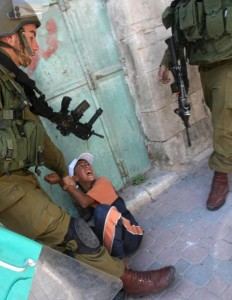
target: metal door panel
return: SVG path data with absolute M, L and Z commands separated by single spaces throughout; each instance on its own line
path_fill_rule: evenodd
M 148 165 L 147 156 L 142 154 L 146 151 L 139 128 L 138 122 L 134 114 L 134 110 L 133 106 L 128 98 L 128 91 L 126 85 L 122 85 L 124 75 L 122 71 L 121 72 L 117 72 L 107 76 L 98 81 L 98 87 L 97 94 L 99 99 L 101 99 L 101 105 L 104 110 L 109 112 L 103 116 L 106 126 L 110 132 L 110 136 L 112 137 L 112 144 L 116 143 L 113 148 L 117 148 L 118 154 L 118 162 L 123 169 L 123 176 L 131 178 L 147 168 Z
M 71 8 L 67 11 L 68 19 L 77 38 L 77 42 L 80 48 L 81 52 L 83 52 L 85 61 L 90 67 L 92 72 L 96 72 L 100 69 L 106 68 L 112 65 L 117 65 L 119 62 L 118 55 L 107 18 L 105 5 L 104 1 L 94 0 L 84 0 L 79 1 L 70 1 Z
M 39 58 L 35 58 L 34 63 L 30 69 L 29 73 L 31 72 L 36 79 L 36 82 L 39 89 L 46 92 L 47 99 L 56 96 L 79 86 L 86 84 L 86 80 L 72 42 L 62 17 L 61 11 L 57 5 L 52 5 L 48 11 L 43 15 L 42 24 L 38 32 L 40 49 L 38 54 Z
M 95 132 L 105 135 L 104 140 L 93 136 L 87 141 L 83 141 L 72 135 L 64 138 L 48 120 L 43 121 L 51 137 L 64 154 L 67 164 L 79 153 L 89 151 L 95 155 L 94 165 L 97 175 L 105 176 L 109 178 L 117 189 L 121 188 L 132 177 L 149 169 L 150 165 L 140 128 L 135 112 L 134 105 L 124 78 L 123 71 L 107 18 L 105 2 L 101 0 L 72 0 L 67 2 L 70 8 L 65 11 L 61 11 L 57 3 L 52 4 L 43 19 L 41 28 L 38 32 L 39 42 L 41 46 L 40 57 L 29 70 L 39 87 L 47 96 L 48 101 L 57 112 L 60 108 L 60 104 L 63 96 L 67 95 L 73 98 L 69 109 L 75 108 L 84 98 L 92 105 L 85 113 L 81 122 L 87 122 L 99 106 L 105 111 L 93 126 Z M 66 201 L 64 196 L 57 187 L 50 188 L 41 180 L 42 184 L 46 189 L 62 205 Z M 51 52 L 47 51 L 51 48 Z
M 101 118 L 103 120 L 105 129 L 107 133 L 113 154 L 121 172 L 121 176 L 124 183 L 134 176 L 147 170 L 150 166 L 144 141 L 135 112 L 134 106 L 127 87 L 117 51 L 110 28 L 106 12 L 105 1 L 99 0 L 83 0 L 81 1 L 71 1 L 71 8 L 66 13 L 72 29 L 77 37 L 79 47 L 82 51 L 82 63 L 84 67 L 88 68 L 88 72 L 91 77 L 92 84 L 93 89 L 92 93 L 96 102 L 103 108 L 104 112 Z

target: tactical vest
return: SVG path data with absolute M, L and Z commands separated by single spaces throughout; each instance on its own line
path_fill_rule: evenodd
M 172 28 L 175 38 L 177 37 L 177 43 L 185 46 L 187 50 L 187 56 L 189 60 L 189 63 L 195 65 L 211 63 L 232 58 L 232 0 L 186 0 L 184 1 L 174 1 L 172 6 L 167 7 L 162 16 L 163 23 L 166 28 Z
M 44 156 L 43 152 L 44 148 L 44 129 L 42 124 L 38 117 L 32 114 L 29 109 L 28 105 L 25 101 L 26 97 L 22 88 L 14 79 L 14 74 L 7 71 L 4 67 L 0 65 L 0 174 L 3 173 L 39 165 L 43 164 L 44 160 Z M 20 112 L 19 107 L 23 104 L 24 109 Z

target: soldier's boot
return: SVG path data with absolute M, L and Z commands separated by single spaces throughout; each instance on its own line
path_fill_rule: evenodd
M 228 175 L 227 173 L 217 172 L 215 170 L 211 186 L 211 190 L 207 201 L 207 209 L 212 211 L 218 209 L 225 203 L 227 194 L 228 194 L 229 189 L 228 180 Z
M 129 295 L 139 297 L 152 293 L 160 292 L 165 289 L 171 285 L 175 278 L 175 267 L 169 266 L 158 270 L 146 271 L 135 271 L 126 269 L 123 275 L 120 279 L 122 280 L 123 284 L 123 288 L 125 292 Z

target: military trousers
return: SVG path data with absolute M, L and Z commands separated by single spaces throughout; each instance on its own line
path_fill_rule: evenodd
M 54 203 L 44 190 L 40 186 L 36 176 L 32 172 L 20 170 L 16 172 L 12 172 L 11 175 L 0 174 L 0 222 L 8 229 L 32 239 L 45 245 L 57 249 L 63 249 L 59 246 L 64 244 L 64 238 L 68 231 L 68 228 L 71 216 L 62 208 Z M 75 254 L 76 259 L 114 276 L 120 278 L 124 272 L 125 268 L 124 263 L 119 259 L 111 257 L 105 248 L 103 246 L 97 254 Z
M 204 96 L 205 101 L 210 110 L 212 115 L 213 137 L 213 152 L 209 159 L 209 165 L 210 169 L 220 172 L 228 173 L 232 172 L 232 59 L 217 63 L 198 67 L 199 69 Z

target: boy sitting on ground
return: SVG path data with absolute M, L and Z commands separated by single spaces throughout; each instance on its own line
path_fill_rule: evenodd
M 93 155 L 89 153 L 82 153 L 79 157 L 73 160 L 69 166 L 69 173 L 73 178 L 76 183 L 76 187 L 72 186 L 65 186 L 58 174 L 54 173 L 45 176 L 46 181 L 51 184 L 59 183 L 63 188 L 72 198 L 75 204 L 79 205 L 83 208 L 91 208 L 92 215 L 93 229 L 95 233 L 105 246 L 110 254 L 115 257 L 122 258 L 135 252 L 138 248 L 141 242 L 143 235 L 143 231 L 133 216 L 127 208 L 124 201 L 116 192 L 109 180 L 105 177 L 101 177 L 95 178 L 94 170 L 92 166 L 93 160 Z

